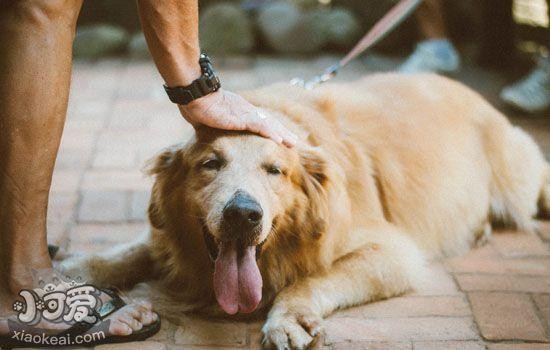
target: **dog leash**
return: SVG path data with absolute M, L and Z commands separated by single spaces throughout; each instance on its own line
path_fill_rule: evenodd
M 316 76 L 307 82 L 301 78 L 295 78 L 290 81 L 292 85 L 300 86 L 306 89 L 311 89 L 322 83 L 326 82 L 336 75 L 338 71 L 362 53 L 377 43 L 387 35 L 413 13 L 415 9 L 419 6 L 422 0 L 401 0 L 369 30 L 357 44 L 353 47 L 349 53 L 337 62 L 329 67 L 321 74 Z

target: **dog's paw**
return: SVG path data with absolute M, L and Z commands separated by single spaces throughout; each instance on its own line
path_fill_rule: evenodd
M 320 336 L 323 330 L 322 326 L 323 322 L 322 318 L 315 315 L 305 314 L 297 314 L 287 313 L 283 315 L 269 317 L 262 329 L 263 337 L 262 344 L 264 348 L 281 350 L 284 349 L 306 349 L 311 346 L 316 338 Z

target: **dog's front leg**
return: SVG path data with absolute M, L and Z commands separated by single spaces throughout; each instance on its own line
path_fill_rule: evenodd
M 424 258 L 414 243 L 394 228 L 389 226 L 382 231 L 357 233 L 368 237 L 368 243 L 335 261 L 331 269 L 325 274 L 307 277 L 282 290 L 275 299 L 263 329 L 263 344 L 266 348 L 285 349 L 306 349 L 315 337 L 321 333 L 323 318 L 337 309 L 382 299 L 401 294 L 418 285 L 424 277 Z

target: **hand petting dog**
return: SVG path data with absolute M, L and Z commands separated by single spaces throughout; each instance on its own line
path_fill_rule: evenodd
M 288 147 L 293 147 L 297 141 L 297 136 L 282 125 L 278 120 L 267 114 L 261 112 L 254 106 L 237 94 L 221 89 L 221 90 L 196 100 L 186 105 L 178 105 L 180 111 L 186 120 L 196 128 L 199 125 L 205 125 L 214 128 L 226 130 L 245 131 L 250 131 L 272 140 L 279 144 L 283 144 Z

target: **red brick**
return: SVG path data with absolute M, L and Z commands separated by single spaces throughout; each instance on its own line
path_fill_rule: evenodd
M 78 219 L 80 223 L 93 222 L 110 222 L 125 221 L 127 218 L 127 203 L 129 194 L 125 192 L 115 191 L 87 191 L 82 193 L 82 197 L 80 207 L 78 213 Z
M 85 225 L 78 225 L 72 228 L 69 233 L 70 241 L 69 250 L 73 253 L 94 253 L 101 252 L 114 246 L 119 243 L 125 243 L 132 242 L 143 236 L 149 230 L 149 226 L 145 224 L 87 224 Z
M 356 317 L 375 318 L 398 317 L 446 316 L 467 316 L 471 314 L 467 301 L 461 294 L 454 296 L 407 296 L 394 298 L 365 305 L 338 312 L 332 317 Z
M 48 211 L 48 220 L 52 222 L 59 223 L 65 223 L 73 219 L 73 215 L 77 204 L 78 196 L 74 193 L 52 193 L 49 198 Z
M 490 344 L 488 348 L 490 350 L 550 350 L 550 344 L 546 344 L 526 343 L 520 343 L 516 344 Z
M 150 191 L 139 191 L 137 192 L 132 192 L 130 198 L 130 208 L 129 219 L 137 221 L 147 221 L 147 211 L 149 203 L 150 195 Z
M 414 350 L 482 350 L 487 349 L 483 343 L 476 341 L 430 341 L 428 342 L 414 342 Z
M 458 283 L 461 289 L 465 291 L 500 291 L 523 292 L 543 293 L 550 290 L 550 277 L 515 276 L 505 275 L 458 274 L 456 277 Z
M 445 269 L 442 264 L 434 263 L 429 267 L 428 277 L 422 286 L 412 293 L 412 295 L 451 295 L 456 294 L 459 292 L 457 287 L 452 277 Z
M 420 340 L 474 340 L 478 338 L 472 318 L 467 317 L 414 317 L 410 318 L 393 318 L 371 319 L 341 318 L 330 318 L 325 321 L 326 337 L 327 344 L 342 342 L 371 341 L 397 341 Z
M 484 338 L 491 340 L 515 340 L 544 341 L 548 340 L 534 308 L 528 296 L 523 294 L 499 293 L 471 293 L 469 296 L 474 316 Z
M 98 150 L 93 160 L 92 166 L 97 169 L 138 169 L 137 158 L 137 151 L 136 147 L 125 147 L 123 148 L 114 148 L 102 150 Z
M 464 257 L 454 258 L 445 262 L 449 271 L 455 273 L 484 273 L 499 274 L 550 275 L 550 259 L 539 258 L 525 259 L 527 258 L 513 259 L 489 258 L 485 259 L 471 259 L 467 256 Z
M 412 344 L 409 342 L 354 342 L 352 343 L 336 343 L 332 345 L 332 350 L 412 350 Z
M 92 152 L 92 148 L 88 149 L 80 149 L 64 148 L 60 148 L 56 159 L 55 168 L 58 170 L 84 170 L 88 165 Z
M 79 171 L 67 170 L 56 170 L 54 171 L 51 188 L 51 193 L 75 193 L 78 191 L 81 174 Z
M 122 191 L 129 190 L 127 191 L 142 190 L 150 190 L 152 184 L 151 179 L 146 177 L 141 171 L 137 170 L 130 171 L 112 170 L 94 170 L 85 173 L 83 180 L 82 189 L 87 190 L 117 190 Z
M 543 240 L 548 241 L 550 241 L 550 220 L 545 220 L 543 221 L 537 221 L 537 231 Z
M 247 339 L 247 325 L 244 323 L 228 321 L 209 321 L 198 318 L 191 318 L 181 323 L 181 326 L 176 330 L 175 337 L 175 343 L 178 345 L 204 345 L 237 346 L 242 346 L 246 345 Z
M 536 305 L 539 310 L 540 314 L 546 323 L 548 329 L 550 329 L 550 294 L 535 294 L 534 296 L 533 294 L 533 299 Z
M 133 350 L 137 349 L 144 350 L 164 350 L 167 348 L 165 344 L 155 341 L 148 340 L 141 342 L 135 342 L 119 344 L 107 344 L 95 347 L 96 350 Z
M 550 255 L 548 249 L 540 239 L 539 237 L 533 234 L 506 231 L 492 236 L 491 243 L 501 255 L 507 258 L 514 258 L 532 256 L 546 256 Z

